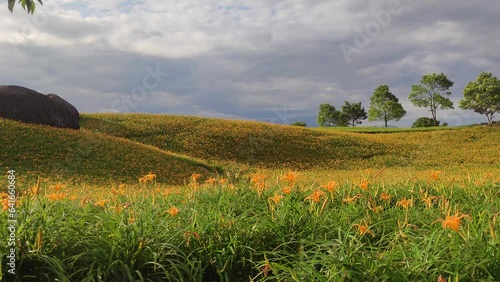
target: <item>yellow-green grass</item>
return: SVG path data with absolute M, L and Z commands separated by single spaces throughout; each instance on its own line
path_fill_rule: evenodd
M 18 176 L 36 180 L 38 176 L 49 177 L 54 180 L 64 180 L 106 183 L 110 181 L 125 182 L 137 182 L 139 177 L 150 172 L 156 173 L 158 181 L 169 184 L 182 184 L 194 172 L 209 175 L 215 172 L 214 168 L 200 161 L 163 151 L 156 148 L 128 140 L 91 132 L 85 129 L 79 130 L 60 129 L 44 126 L 24 124 L 0 118 L 0 168 L 5 172 L 10 169 L 16 170 Z
M 245 164 L 255 168 L 332 171 L 337 170 L 359 170 L 382 167 L 419 170 L 477 169 L 492 168 L 499 169 L 500 149 L 500 129 L 481 126 L 424 132 L 397 132 L 390 134 L 369 134 L 320 130 L 247 121 L 239 121 L 168 115 L 138 114 L 85 114 L 81 116 L 81 126 L 90 131 L 103 133 L 136 141 L 162 149 L 202 159 L 217 164 Z

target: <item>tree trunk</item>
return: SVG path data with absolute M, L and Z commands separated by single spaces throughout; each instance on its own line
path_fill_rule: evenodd
M 488 124 L 491 125 L 493 125 L 493 119 L 492 121 L 493 117 L 493 113 L 487 113 L 486 115 L 488 120 Z
M 431 110 L 432 116 L 434 122 L 434 126 L 435 126 L 439 125 L 437 123 L 436 110 L 434 109 L 435 110 Z

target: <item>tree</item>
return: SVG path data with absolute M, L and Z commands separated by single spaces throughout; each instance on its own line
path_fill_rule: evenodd
M 353 126 L 353 127 L 357 124 L 361 124 L 363 119 L 367 119 L 367 114 L 364 108 L 361 107 L 361 102 L 357 103 L 352 103 L 352 104 L 346 101 L 345 100 L 345 104 L 342 107 L 342 115 L 345 117 L 349 124 Z
M 463 90 L 464 97 L 465 98 L 459 101 L 459 108 L 472 110 L 477 113 L 486 115 L 488 120 L 488 124 L 493 125 L 493 118 L 495 113 L 500 112 L 500 80 L 492 75 L 492 73 L 481 72 L 476 81 L 469 82 Z
M 437 109 L 453 109 L 453 103 L 450 99 L 445 97 L 451 95 L 449 88 L 453 87 L 454 82 L 450 81 L 443 73 L 439 74 L 434 73 L 430 75 L 424 75 L 421 80 L 421 84 L 417 85 L 412 85 L 412 91 L 409 95 L 409 99 L 416 107 L 429 107 L 432 114 L 432 118 L 436 127 L 437 123 L 436 113 Z
M 294 122 L 290 125 L 294 126 L 305 127 L 307 126 L 307 123 L 304 121 L 297 121 L 295 122 Z
M 420 117 L 413 123 L 412 128 L 425 127 L 427 127 L 438 126 L 440 122 L 438 120 L 436 126 L 434 119 L 427 117 Z
M 343 126 L 347 126 L 348 122 L 344 115 L 340 112 L 341 111 L 336 110 L 334 106 L 327 103 L 325 103 L 320 105 L 319 110 L 318 116 L 317 120 L 318 126 L 323 127 Z
M 335 111 L 336 111 L 335 107 L 327 103 L 322 103 L 324 104 L 320 104 L 319 111 L 317 119 L 318 126 L 323 127 L 330 127 L 335 125 L 334 117 L 335 115 Z
M 19 0 L 19 2 L 23 8 L 24 9 L 28 11 L 26 12 L 33 14 L 35 10 L 35 1 L 33 0 Z M 13 9 L 15 5 L 15 0 L 8 0 L 8 8 L 11 13 L 13 12 Z M 43 4 L 42 0 L 37 0 L 42 6 Z
M 406 113 L 402 106 L 399 102 L 399 99 L 390 92 L 388 85 L 380 85 L 374 92 L 370 99 L 371 103 L 368 113 L 368 121 L 383 120 L 385 124 L 386 128 L 388 120 L 400 120 Z

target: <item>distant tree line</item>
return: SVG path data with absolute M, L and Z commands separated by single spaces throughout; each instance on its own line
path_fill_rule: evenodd
M 320 105 L 317 119 L 318 125 L 322 127 L 345 126 L 355 126 L 368 118 L 368 121 L 384 121 L 385 128 L 388 126 L 388 122 L 392 120 L 397 121 L 407 114 L 396 96 L 390 92 L 388 85 L 381 85 L 374 90 L 370 100 L 370 107 L 367 114 L 360 102 L 352 104 L 346 100 L 341 110 L 337 110 L 334 106 L 326 103 Z M 417 127 L 438 126 L 440 123 L 437 118 L 437 110 L 453 109 L 453 103 L 448 97 L 453 93 L 449 90 L 455 83 L 448 79 L 446 75 L 442 73 L 438 74 L 433 73 L 422 77 L 420 84 L 412 85 L 408 99 L 414 106 L 428 108 L 431 113 L 431 117 L 420 117 L 412 126 Z M 467 84 L 463 91 L 464 98 L 459 101 L 459 107 L 463 109 L 470 110 L 486 116 L 489 124 L 493 124 L 494 114 L 500 112 L 500 80 L 491 74 L 493 73 L 481 72 L 476 81 L 472 81 Z M 443 122 L 443 126 L 448 124 Z

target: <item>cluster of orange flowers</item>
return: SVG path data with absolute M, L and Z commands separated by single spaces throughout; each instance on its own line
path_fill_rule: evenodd
M 147 174 L 142 177 L 139 178 L 139 182 L 143 184 L 149 183 L 154 181 L 156 178 L 156 174 L 154 174 L 150 172 L 150 173 Z

